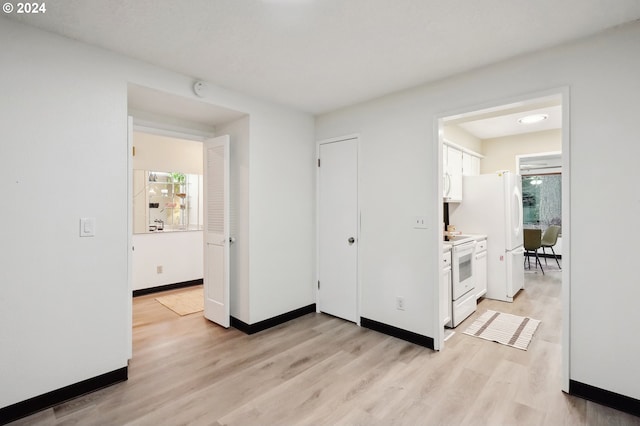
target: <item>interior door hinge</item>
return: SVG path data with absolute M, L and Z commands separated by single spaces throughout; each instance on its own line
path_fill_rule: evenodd
M 320 160 L 318 157 L 317 162 L 317 167 L 320 167 Z
M 317 285 L 318 291 L 320 288 L 320 282 L 318 279 Z
M 136 150 L 135 146 L 132 146 L 132 156 L 135 156 L 136 154 Z

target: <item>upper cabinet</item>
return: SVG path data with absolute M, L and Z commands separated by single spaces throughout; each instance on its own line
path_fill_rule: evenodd
M 480 161 L 483 156 L 447 141 L 443 145 L 443 198 L 444 202 L 461 202 L 463 198 L 462 184 L 463 176 L 480 175 Z
M 443 152 L 447 151 L 445 156 L 443 153 L 443 172 L 444 174 L 443 191 L 444 200 L 448 202 L 460 202 L 462 199 L 462 172 L 463 162 L 462 151 L 451 146 L 447 145 L 443 145 Z
M 480 157 L 477 156 L 468 152 L 462 152 L 462 172 L 463 176 L 475 176 L 480 174 Z

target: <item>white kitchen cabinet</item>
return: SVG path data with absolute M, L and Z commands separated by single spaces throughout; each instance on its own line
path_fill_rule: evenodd
M 460 202 L 462 199 L 462 186 L 463 152 L 456 148 L 445 144 L 443 147 L 443 192 L 444 201 L 449 202 Z
M 463 176 L 476 176 L 480 174 L 480 157 L 479 157 L 468 152 L 462 152 L 462 172 Z
M 446 250 L 442 257 L 442 273 L 440 297 L 441 327 L 449 323 L 450 323 L 452 314 L 451 293 L 451 281 L 452 277 L 451 262 L 451 250 Z
M 450 191 L 450 180 L 448 176 L 448 146 L 443 144 L 442 149 L 442 179 L 443 198 L 445 202 Z
M 478 241 L 475 252 L 474 261 L 475 267 L 474 274 L 476 277 L 475 285 L 476 299 L 478 299 L 486 294 L 487 290 L 487 239 Z
M 444 142 L 442 151 L 443 155 L 443 198 L 444 202 L 462 202 L 463 196 L 462 190 L 463 176 L 474 176 L 480 174 L 480 163 L 482 155 L 474 152 L 448 141 Z

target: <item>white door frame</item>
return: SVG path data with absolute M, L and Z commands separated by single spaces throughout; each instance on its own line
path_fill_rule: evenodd
M 561 365 L 562 375 L 562 390 L 568 393 L 570 377 L 570 351 L 571 313 L 570 309 L 571 293 L 571 225 L 570 184 L 571 180 L 570 159 L 571 154 L 570 125 L 570 86 L 563 86 L 541 91 L 495 100 L 478 105 L 463 108 L 436 115 L 434 119 L 433 130 L 433 140 L 436 142 L 432 148 L 430 163 L 434 172 L 432 178 L 437 196 L 438 214 L 431 222 L 433 229 L 441 229 L 443 217 L 442 184 L 442 153 L 443 135 L 441 131 L 441 126 L 445 118 L 456 115 L 465 114 L 484 109 L 555 95 L 559 95 L 561 99 L 562 111 L 562 208 L 563 242 L 562 295 L 562 361 Z M 436 285 L 433 290 L 434 324 L 439 324 L 441 319 L 439 308 L 440 286 Z M 444 332 L 440 326 L 435 334 L 434 347 L 441 350 L 444 346 Z M 442 253 L 443 247 L 442 237 L 431 243 L 436 253 Z M 438 282 L 442 274 L 439 262 L 431 278 L 431 282 Z
M 552 156 L 556 156 L 562 158 L 562 151 L 552 151 L 550 152 L 541 152 L 529 154 L 516 155 L 516 165 L 515 167 L 516 173 L 521 174 L 521 176 L 525 176 L 520 172 L 520 167 L 522 160 L 541 158 L 549 157 Z M 551 172 L 544 172 L 538 173 L 532 172 L 527 174 L 548 174 Z M 552 172 L 555 173 L 557 172 Z
M 133 354 L 133 331 L 132 333 L 133 324 L 132 300 L 133 294 L 133 125 L 133 117 L 128 115 L 127 122 L 127 219 L 127 305 L 126 338 L 127 358 L 131 361 Z
M 361 309 L 361 277 L 360 273 L 361 269 L 360 244 L 361 240 L 361 222 L 360 199 L 360 169 L 361 147 L 359 134 L 351 134 L 344 136 L 321 140 L 316 142 L 316 159 L 320 159 L 320 146 L 324 144 L 333 143 L 354 139 L 357 141 L 357 153 L 358 157 L 357 172 L 357 184 L 358 188 L 356 204 L 357 202 L 358 219 L 356 235 L 356 247 L 357 269 L 356 274 L 357 278 L 356 289 L 356 324 L 360 327 Z M 316 165 L 316 269 L 316 289 L 315 293 L 316 307 L 316 312 L 320 313 L 320 291 L 318 287 L 320 268 L 320 261 L 319 257 L 320 245 L 320 231 L 319 227 L 320 207 L 320 170 Z

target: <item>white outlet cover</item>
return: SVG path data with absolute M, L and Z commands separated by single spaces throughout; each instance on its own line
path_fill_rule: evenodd
M 426 216 L 414 216 L 412 224 L 413 224 L 413 228 L 418 229 L 427 229 L 427 220 Z

